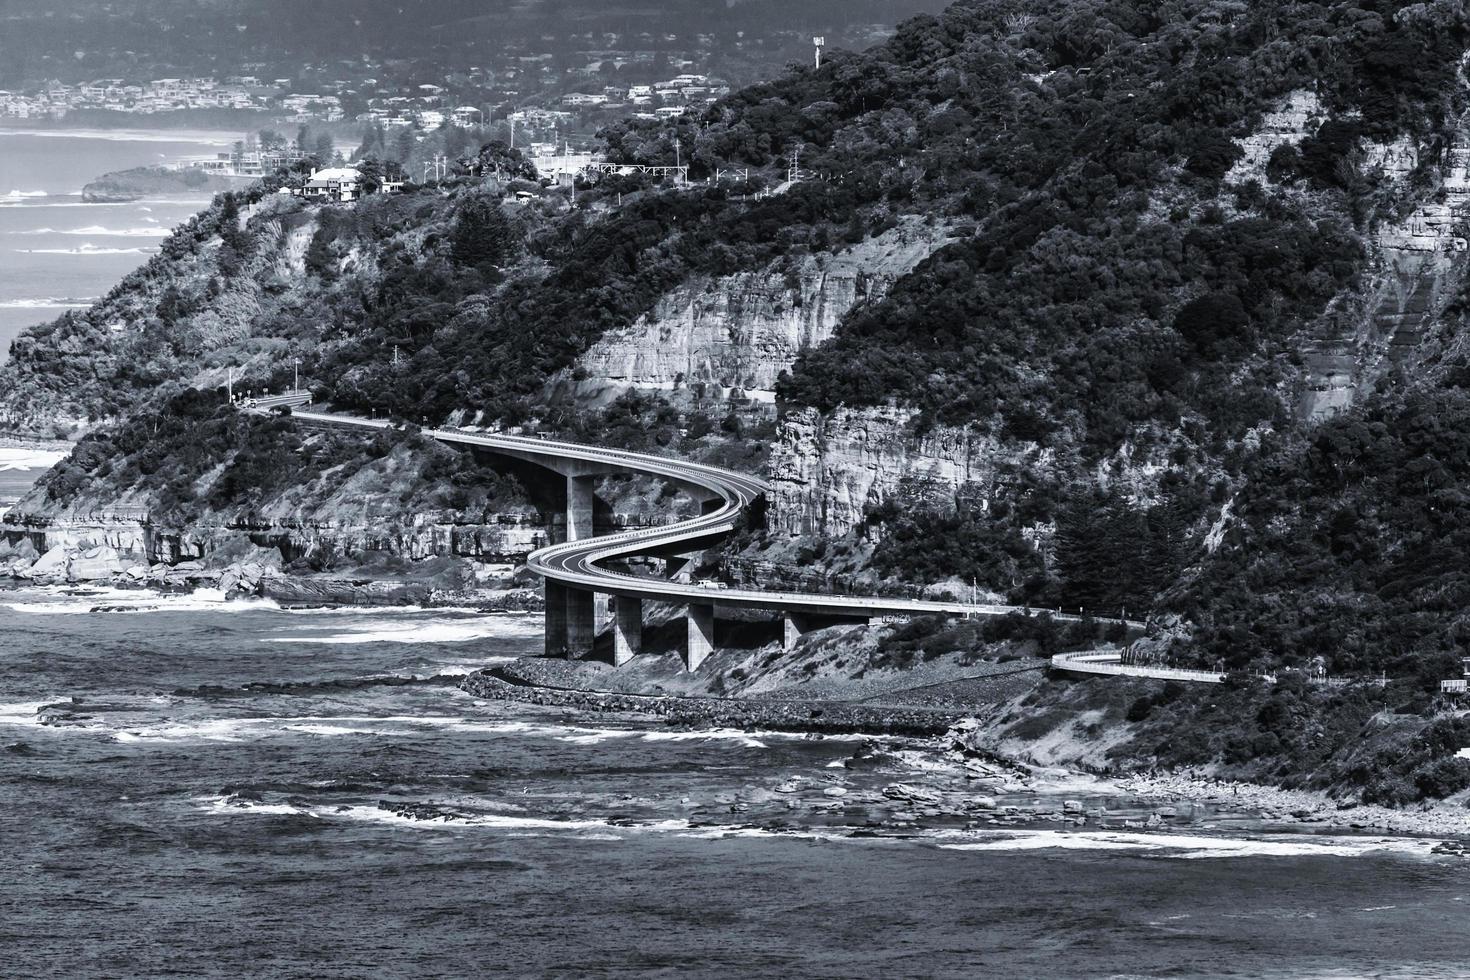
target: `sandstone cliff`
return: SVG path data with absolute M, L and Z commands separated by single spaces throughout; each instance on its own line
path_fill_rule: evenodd
M 1443 135 L 1430 141 L 1401 136 L 1389 143 L 1362 142 L 1351 160 L 1361 179 L 1375 185 L 1385 216 L 1368 228 L 1369 274 L 1359 292 L 1341 295 L 1300 345 L 1307 371 L 1297 410 L 1308 421 L 1344 411 L 1396 366 L 1411 369 L 1433 351 L 1444 328 L 1443 314 L 1459 290 L 1467 263 L 1467 223 L 1470 219 L 1470 117 L 1462 117 Z M 1250 136 L 1236 141 L 1244 154 L 1227 175 L 1227 182 L 1239 185 L 1251 180 L 1270 185 L 1266 164 L 1278 147 L 1297 146 L 1317 132 L 1327 115 L 1315 92 L 1300 89 L 1285 96 Z
M 891 286 L 949 238 L 949 226 L 910 217 L 878 236 L 836 251 L 790 255 L 762 269 L 721 278 L 697 276 L 660 299 L 652 311 L 624 329 L 609 331 L 578 360 L 591 388 L 612 387 L 672 390 L 699 385 L 718 388 L 723 395 L 737 388 L 756 401 L 773 402 L 776 378 L 793 364 L 798 353 L 830 338 L 838 323 L 850 310 L 880 298 Z
M 893 497 L 910 504 L 952 506 L 958 494 L 968 494 L 983 507 L 1005 491 L 1009 480 L 1022 466 L 1037 472 L 1059 467 L 1054 450 L 1004 444 L 995 438 L 959 428 L 937 427 L 921 433 L 915 431 L 916 412 L 895 407 L 858 410 L 842 409 L 826 417 L 811 409 L 790 412 L 784 420 L 767 469 L 774 494 L 768 519 L 772 529 L 783 533 L 840 536 L 865 523 L 867 511 Z

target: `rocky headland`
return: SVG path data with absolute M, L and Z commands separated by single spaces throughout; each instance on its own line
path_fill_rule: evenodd
M 198 198 L 211 196 L 215 193 L 240 189 L 246 181 L 214 175 L 195 168 L 175 168 L 148 166 L 107 173 L 85 184 L 82 191 L 83 200 L 92 203 L 126 203 L 148 198 L 189 197 Z

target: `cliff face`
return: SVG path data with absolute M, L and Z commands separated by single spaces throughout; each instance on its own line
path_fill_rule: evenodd
M 905 409 L 839 410 L 827 417 L 811 409 L 792 412 L 784 419 L 767 471 L 774 492 L 768 519 L 772 529 L 789 534 L 817 533 L 837 537 L 864 523 L 867 509 L 894 498 L 906 503 L 950 506 L 961 493 L 985 506 L 1007 487 L 1008 477 L 1022 467 L 1041 472 L 1058 466 L 1053 451 L 1006 444 L 961 428 L 938 427 L 917 435 L 912 424 L 916 413 Z
M 482 524 L 456 521 L 453 515 L 428 515 L 399 526 L 367 525 L 348 522 L 299 522 L 192 524 L 187 527 L 154 526 L 147 521 L 116 515 L 43 520 L 32 517 L 3 529 L 4 540 L 13 547 L 28 543 L 31 555 L 43 555 L 57 548 L 68 554 L 82 554 L 104 548 L 150 565 L 197 561 L 210 562 L 248 546 L 275 550 L 285 563 L 298 559 L 316 560 L 327 568 L 352 556 L 374 552 L 415 561 L 438 557 L 464 558 L 481 563 L 515 560 L 547 542 L 549 527 L 533 518 L 509 514 L 492 516 Z
M 828 340 L 842 317 L 854 308 L 877 299 L 947 239 L 949 228 L 910 217 L 885 233 L 839 251 L 790 256 L 757 271 L 716 279 L 701 275 L 664 296 L 651 311 L 626 328 L 609 332 L 578 360 L 594 385 L 671 390 L 698 384 L 739 389 L 757 401 L 773 401 L 777 375 L 790 368 L 799 352 Z
M 1391 216 L 1374 224 L 1366 236 L 1370 257 L 1369 273 L 1360 292 L 1341 296 L 1301 347 L 1307 371 L 1297 411 L 1304 420 L 1315 420 L 1346 410 L 1394 367 L 1410 369 L 1436 347 L 1448 305 L 1460 289 L 1466 265 L 1470 204 L 1470 119 L 1461 118 L 1442 141 L 1430 147 L 1403 135 L 1390 143 L 1364 142 L 1350 159 L 1362 180 L 1374 183 Z M 1239 183 L 1252 180 L 1271 186 L 1265 167 L 1272 153 L 1282 146 L 1298 146 L 1317 131 L 1327 116 L 1315 93 L 1300 89 L 1287 95 L 1250 136 L 1236 141 L 1244 154 L 1227 175 L 1227 181 Z

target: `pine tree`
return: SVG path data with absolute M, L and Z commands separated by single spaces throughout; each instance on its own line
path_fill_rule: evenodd
M 509 254 L 515 243 L 515 236 L 509 220 L 497 202 L 483 196 L 472 200 L 461 209 L 452 233 L 452 259 L 461 266 L 488 267 L 501 264 Z

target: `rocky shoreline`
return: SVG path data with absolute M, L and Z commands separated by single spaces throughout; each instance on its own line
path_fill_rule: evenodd
M 629 694 L 554 686 L 528 681 L 514 663 L 465 676 L 458 687 L 475 697 L 600 713 L 628 714 L 686 728 L 722 728 L 809 733 L 815 736 L 863 735 L 913 738 L 913 747 L 903 751 L 927 777 L 885 788 L 883 803 L 893 810 L 894 827 L 931 822 L 978 821 L 996 827 L 1054 824 L 1064 828 L 1157 830 L 1235 825 L 1247 830 L 1381 832 L 1414 836 L 1470 839 L 1470 810 L 1455 800 L 1402 810 L 1335 800 L 1322 793 L 1214 780 L 1192 773 L 1138 775 L 1109 778 L 1068 770 L 1051 770 L 999 756 L 986 747 L 981 722 L 958 711 L 890 707 L 857 703 Z M 867 742 L 850 769 L 883 753 Z M 1466 854 L 1464 841 L 1451 839 L 1442 845 L 1443 853 Z M 1060 798 L 1058 787 L 1069 790 L 1074 799 Z
M 864 734 L 924 737 L 944 734 L 956 719 L 953 713 L 922 709 L 900 709 L 854 703 L 621 694 L 534 685 L 516 680 L 503 671 L 493 668 L 468 675 L 460 682 L 460 688 L 475 697 L 597 712 L 625 713 L 658 718 L 670 724 L 703 727 L 756 728 L 775 731 L 829 734 Z
M 1421 836 L 1449 836 L 1470 837 L 1470 811 L 1463 801 L 1447 800 L 1401 809 L 1336 800 L 1319 791 L 1287 789 L 1256 784 L 1214 780 L 1199 774 L 1171 773 L 1128 777 L 1113 782 L 1120 790 L 1165 802 L 1188 801 L 1215 806 L 1246 809 L 1274 823 L 1363 831 L 1369 830 Z

